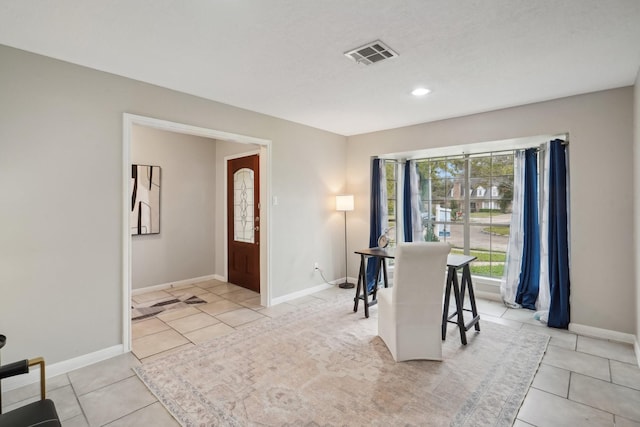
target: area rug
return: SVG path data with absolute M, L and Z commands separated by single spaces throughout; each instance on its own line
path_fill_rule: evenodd
M 206 304 L 206 302 L 198 297 L 190 294 L 185 294 L 175 297 L 167 297 L 156 301 L 145 303 L 132 303 L 131 312 L 132 322 L 135 322 L 149 318 L 165 311 L 170 310 L 187 307 L 191 305 L 202 304 Z
M 548 344 L 548 336 L 513 329 L 481 320 L 481 332 L 468 332 L 468 346 L 462 346 L 455 325 L 450 329 L 443 347 L 444 362 L 416 361 L 395 363 L 383 341 L 377 335 L 377 310 L 373 309 L 369 320 L 351 310 L 352 299 L 344 297 L 300 309 L 283 316 L 240 329 L 228 335 L 135 368 L 139 377 L 183 426 L 511 426 Z

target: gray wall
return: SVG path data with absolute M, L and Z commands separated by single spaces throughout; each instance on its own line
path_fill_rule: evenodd
M 3 361 L 42 355 L 51 364 L 122 344 L 122 266 L 123 118 L 124 112 L 272 140 L 272 167 L 270 171 L 273 193 L 279 197 L 279 205 L 272 208 L 271 274 L 273 296 L 277 297 L 323 283 L 322 279 L 313 274 L 313 262 L 318 261 L 327 267 L 325 274 L 330 280 L 338 276 L 339 265 L 332 267 L 333 253 L 342 250 L 342 223 L 337 221 L 333 207 L 326 202 L 345 185 L 346 141 L 345 137 L 263 115 L 7 47 L 0 46 L 0 220 L 3 225 L 0 238 L 0 330 L 11 341 L 3 350 Z
M 160 234 L 132 236 L 131 251 L 131 288 L 136 289 L 214 274 L 215 244 L 214 228 L 216 217 L 215 211 L 216 179 L 216 140 L 133 125 L 131 141 L 131 163 L 161 166 L 161 187 Z
M 571 321 L 575 323 L 632 334 L 636 333 L 636 300 L 634 280 L 635 262 L 633 238 L 634 217 L 633 154 L 633 87 L 627 87 L 436 122 L 351 137 L 348 140 L 348 156 L 347 179 L 349 189 L 354 192 L 361 205 L 352 215 L 350 246 L 355 249 L 368 241 L 368 211 L 370 168 L 370 157 L 374 155 L 521 137 L 568 132 L 570 136 L 571 212 Z M 356 258 L 352 257 L 352 270 L 356 264 Z

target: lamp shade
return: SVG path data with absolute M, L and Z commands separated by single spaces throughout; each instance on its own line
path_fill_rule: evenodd
M 336 210 L 339 211 L 353 211 L 354 209 L 354 196 L 352 195 L 336 195 Z

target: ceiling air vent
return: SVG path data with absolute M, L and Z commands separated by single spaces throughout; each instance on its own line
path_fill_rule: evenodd
M 378 40 L 347 52 L 344 55 L 361 64 L 368 65 L 398 56 L 398 54 L 392 50 L 382 42 Z

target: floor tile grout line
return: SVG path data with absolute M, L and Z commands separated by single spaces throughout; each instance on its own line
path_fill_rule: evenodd
M 234 326 L 220 319 L 215 316 L 205 312 L 201 312 L 219 321 L 216 323 L 198 328 L 190 331 L 184 332 L 179 331 L 166 322 L 161 319 L 157 319 L 159 320 L 186 339 L 192 344 L 197 345 L 200 344 L 190 339 L 190 338 L 186 335 L 211 326 L 214 326 L 221 323 L 235 330 L 239 327 L 254 322 L 263 318 L 259 318 L 238 324 Z M 157 353 L 152 354 L 146 357 L 151 357 L 156 355 L 179 347 L 186 344 L 186 343 L 161 351 Z M 224 314 L 232 312 L 238 309 L 224 312 L 218 314 Z M 155 333 L 158 334 L 166 331 L 170 329 L 166 329 Z M 149 334 L 139 338 L 143 338 L 155 334 Z M 267 315 L 261 315 L 265 318 L 269 318 Z
M 134 369 L 130 367 L 128 368 L 131 372 L 131 375 L 130 375 L 126 377 L 104 385 L 90 391 L 86 392 L 85 393 L 76 395 L 79 398 L 83 396 L 85 396 L 89 394 L 113 385 L 127 380 L 133 377 L 137 377 L 137 376 L 133 370 Z M 74 390 L 74 395 L 75 393 L 75 388 Z
M 80 408 L 81 412 L 81 414 L 84 418 L 88 425 L 88 419 L 83 406 L 81 402 L 80 401 L 80 395 L 77 393 L 72 381 L 68 373 L 64 375 L 66 375 L 72 390 L 77 403 Z
M 589 408 L 608 414 L 612 416 L 612 418 L 616 416 L 617 414 L 611 412 L 588 404 L 586 403 L 577 401 L 568 397 L 566 398 L 562 398 L 576 404 Z M 555 394 L 538 388 L 532 387 L 541 392 L 552 396 L 560 397 L 561 396 Z M 571 375 L 572 377 L 575 372 L 571 371 Z M 575 373 L 578 374 L 580 373 Z M 570 384 L 569 387 L 570 389 Z
M 601 378 L 595 377 L 592 376 L 584 373 L 572 371 L 569 372 L 596 380 L 602 381 L 609 384 L 629 390 L 633 391 L 640 392 L 640 389 L 636 389 L 632 387 L 626 385 L 613 382 L 612 379 L 608 381 Z
M 156 401 L 150 403 L 132 411 L 132 412 L 125 414 L 102 425 L 101 427 L 106 427 L 115 422 L 145 409 L 157 403 L 159 403 L 162 405 L 158 399 L 156 397 Z

